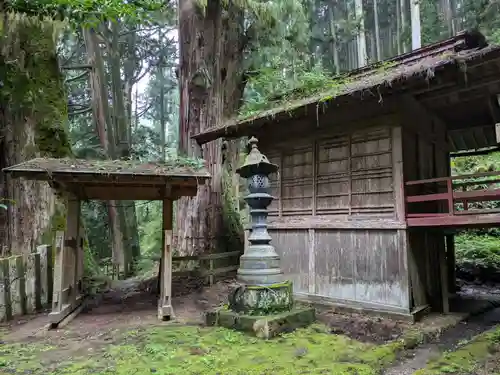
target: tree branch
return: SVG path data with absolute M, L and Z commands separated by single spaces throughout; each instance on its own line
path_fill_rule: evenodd
M 92 107 L 88 107 L 80 110 L 72 111 L 68 112 L 68 116 L 74 116 L 83 114 L 88 113 L 92 111 Z
M 79 64 L 81 65 L 63 66 L 60 68 L 63 70 L 90 70 L 93 68 L 92 65 L 86 64 Z
M 79 80 L 83 78 L 89 74 L 89 71 L 87 70 L 82 73 L 76 76 L 77 77 L 70 78 L 65 80 L 65 83 L 68 83 L 73 82 Z

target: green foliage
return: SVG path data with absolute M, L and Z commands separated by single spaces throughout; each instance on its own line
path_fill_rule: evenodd
M 152 13 L 162 10 L 168 3 L 168 1 L 152 0 L 137 0 L 133 1 L 111 0 L 36 0 L 6 0 L 4 6 L 7 11 L 33 16 L 46 17 L 59 20 L 68 19 L 76 26 L 86 25 L 91 26 L 107 20 L 117 21 L 124 17 L 137 21 L 149 19 Z
M 337 88 L 340 88 L 345 82 L 341 79 L 335 80 L 319 66 L 309 68 L 307 63 L 299 61 L 291 66 L 278 55 L 269 65 L 258 70 L 257 74 L 248 82 L 245 98 L 245 102 L 240 111 L 240 116 L 243 118 L 251 117 L 265 110 L 283 106 L 286 110 L 286 104 L 293 101 L 306 98 L 318 93 L 328 91 L 333 91 Z
M 480 173 L 495 171 L 500 164 L 500 152 L 497 152 L 486 155 L 475 156 L 459 157 L 453 157 L 451 161 L 452 175 L 458 175 Z
M 143 274 L 153 269 L 155 262 L 150 258 L 155 257 L 160 257 L 162 249 L 162 235 L 163 231 L 162 224 L 162 202 L 158 201 L 152 202 L 139 202 L 136 204 L 137 210 L 137 215 L 141 252 L 142 258 L 136 266 L 139 274 Z
M 500 270 L 500 231 L 495 228 L 464 232 L 460 235 L 456 237 L 456 256 L 457 266 L 464 271 L 473 270 L 491 272 L 495 270 Z M 451 163 L 452 175 L 461 175 L 490 172 L 497 170 L 500 163 L 500 153 L 496 152 L 491 154 L 478 156 L 458 157 L 452 158 Z M 500 208 L 499 201 L 493 201 L 474 205 L 478 208 Z M 483 189 L 490 188 L 499 184 L 490 185 L 474 185 L 474 189 Z M 494 175 L 490 178 L 480 178 L 479 180 L 484 180 L 493 179 Z M 473 181 L 479 179 L 470 179 Z
M 457 266 L 461 268 L 478 268 L 494 270 L 496 269 L 500 270 L 500 237 L 485 234 L 479 235 L 472 233 L 465 233 L 455 238 L 456 246 L 456 256 Z

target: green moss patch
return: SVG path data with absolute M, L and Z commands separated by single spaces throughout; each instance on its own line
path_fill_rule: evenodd
M 63 77 L 59 69 L 56 53 L 56 37 L 59 25 L 54 22 L 16 15 L 10 16 L 5 39 L 8 46 L 0 52 L 0 80 L 4 83 L 0 90 L 0 98 L 8 109 L 7 113 L 13 120 L 24 119 L 34 130 L 34 144 L 30 143 L 24 145 L 23 154 L 26 159 L 38 155 L 57 157 L 64 157 L 72 154 L 67 129 L 67 96 L 64 88 Z
M 131 331 L 121 336 L 114 335 L 114 344 L 94 348 L 71 358 L 61 352 L 57 363 L 49 359 L 57 354 L 53 347 L 37 345 L 4 345 L 0 356 L 0 360 L 6 373 L 57 374 L 83 375 L 91 373 L 103 375 L 148 374 L 152 373 L 181 375 L 185 374 L 222 375 L 245 374 L 250 375 L 273 374 L 337 374 L 374 375 L 395 360 L 395 354 L 400 345 L 394 343 L 380 346 L 358 342 L 341 335 L 333 335 L 322 325 L 317 324 L 271 340 L 261 340 L 229 329 L 170 325 L 141 330 Z M 61 342 L 61 351 L 68 345 Z
M 30 343 L 24 343 L 22 344 L 6 344 L 0 345 L 0 374 L 8 374 L 43 373 L 43 366 L 40 359 L 46 352 L 51 350 L 54 348 L 49 345 Z
M 500 328 L 496 328 L 478 336 L 469 342 L 463 345 L 455 351 L 446 353 L 439 358 L 432 361 L 423 369 L 418 371 L 413 375 L 427 375 L 450 374 L 458 375 L 481 374 L 500 374 Z

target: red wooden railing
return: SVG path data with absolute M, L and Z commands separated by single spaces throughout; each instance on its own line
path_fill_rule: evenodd
M 474 224 L 474 219 L 460 219 L 456 217 L 467 215 L 500 214 L 500 204 L 493 208 L 492 201 L 500 201 L 500 171 L 421 180 L 405 182 L 406 208 L 407 223 L 425 227 L 425 218 L 429 218 L 428 225 L 451 225 Z M 418 189 L 417 193 L 410 191 Z M 436 221 L 439 217 L 443 221 Z M 499 220 L 496 216 L 493 220 Z

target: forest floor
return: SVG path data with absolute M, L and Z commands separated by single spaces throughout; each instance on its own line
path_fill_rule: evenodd
M 500 309 L 495 309 L 459 324 L 464 315 L 431 316 L 416 324 L 357 314 L 341 314 L 331 310 L 318 311 L 318 322 L 311 326 L 272 340 L 265 341 L 229 330 L 201 326 L 203 313 L 223 303 L 231 286 L 231 282 L 221 282 L 213 286 L 173 300 L 176 317 L 174 322 L 159 322 L 156 317 L 156 299 L 149 294 L 131 293 L 128 285 L 126 294 L 120 289 L 111 290 L 92 308 L 61 329 L 48 331 L 43 328 L 47 315 L 41 315 L 0 327 L 0 374 L 66 374 L 79 375 L 88 374 L 111 375 L 154 374 L 199 375 L 327 374 L 344 375 L 410 374 L 423 375 L 446 374 L 500 374 L 500 356 L 495 356 L 500 350 L 500 329 L 493 328 L 500 320 Z

